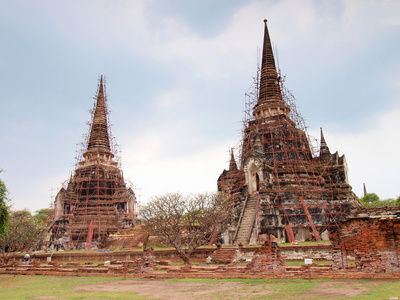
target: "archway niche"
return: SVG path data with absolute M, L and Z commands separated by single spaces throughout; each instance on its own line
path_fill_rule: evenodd
M 248 170 L 249 188 L 249 192 L 250 194 L 254 194 L 255 192 L 259 191 L 260 187 L 260 183 L 263 179 L 261 170 L 253 163 Z

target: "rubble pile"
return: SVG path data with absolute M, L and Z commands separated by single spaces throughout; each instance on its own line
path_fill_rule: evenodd
M 266 272 L 280 274 L 285 272 L 285 261 L 282 257 L 280 248 L 277 243 L 268 238 L 255 254 L 252 260 L 248 264 L 246 268 L 247 270 L 255 272 Z

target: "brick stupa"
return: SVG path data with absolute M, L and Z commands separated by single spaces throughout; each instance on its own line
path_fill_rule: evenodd
M 136 200 L 135 195 L 131 188 L 127 188 L 122 171 L 115 160 L 110 145 L 109 129 L 107 119 L 108 113 L 106 103 L 106 96 L 104 90 L 103 77 L 101 77 L 98 89 L 95 107 L 90 128 L 90 133 L 86 150 L 83 154 L 83 158 L 78 164 L 66 187 L 62 188 L 57 195 L 55 201 L 55 222 L 52 228 L 52 235 L 51 240 L 56 246 L 66 249 L 74 249 L 88 247 L 93 243 L 95 245 L 104 242 L 109 234 L 115 233 L 120 228 L 133 226 L 136 214 L 135 209 Z
M 312 153 L 307 133 L 299 126 L 294 114 L 295 108 L 287 99 L 282 82 L 276 67 L 266 20 L 265 28 L 260 79 L 257 88 L 257 96 L 251 108 L 251 118 L 245 121 L 238 166 L 232 150 L 229 170 L 224 170 L 218 180 L 218 190 L 227 192 L 239 208 L 236 227 L 224 237 L 229 244 L 258 244 L 260 234 L 274 235 L 278 242 L 287 242 L 328 239 L 329 227 L 337 225 L 338 220 L 360 205 L 349 184 L 345 156 L 339 156 L 338 153 L 331 154 L 321 130 L 320 150 L 318 156 Z

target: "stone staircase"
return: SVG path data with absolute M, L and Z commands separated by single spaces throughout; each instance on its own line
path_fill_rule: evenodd
M 257 204 L 257 200 L 256 195 L 249 195 L 243 215 L 241 220 L 236 238 L 234 242 L 237 246 L 240 242 L 244 245 L 248 245 L 249 243 L 249 239 L 250 230 L 252 229 L 254 220 L 254 216 L 256 211 Z

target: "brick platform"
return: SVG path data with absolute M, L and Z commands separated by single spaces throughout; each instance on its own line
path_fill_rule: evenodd
M 143 254 L 142 250 L 105 251 L 99 252 L 92 251 L 80 252 L 66 252 L 42 253 L 36 253 L 36 260 L 42 263 L 46 262 L 51 257 L 51 262 L 70 262 L 120 260 L 120 261 L 141 258 Z M 317 260 L 331 260 L 331 245 L 329 244 L 313 245 L 280 245 L 282 257 L 288 260 L 302 260 L 305 258 L 312 257 Z M 155 250 L 154 254 L 157 260 L 181 261 L 174 249 L 165 249 L 160 250 Z M 212 256 L 217 249 L 215 246 L 211 248 L 199 248 L 194 251 L 191 258 L 192 261 L 204 261 L 208 256 Z M 259 247 L 248 247 L 242 247 L 242 254 L 250 259 Z M 223 251 L 235 251 L 236 247 L 221 247 Z M 16 255 L 15 258 L 17 261 L 23 259 L 23 255 Z
M 304 266 L 286 266 L 284 273 L 277 274 L 266 272 L 255 272 L 250 270 L 246 270 L 246 266 L 229 266 L 225 265 L 213 266 L 154 266 L 154 271 L 145 273 L 140 270 L 135 262 L 117 262 L 117 263 L 105 266 L 104 264 L 93 265 L 81 264 L 77 264 L 71 265 L 67 264 L 61 265 L 56 264 L 50 265 L 45 264 L 35 265 L 27 265 L 21 264 L 11 265 L 0 265 L 0 274 L 29 275 L 79 276 L 112 277 L 120 277 L 133 278 L 137 277 L 148 278 L 213 278 L 217 279 L 230 278 L 298 278 L 308 279 L 325 278 L 339 279 L 350 278 L 358 279 L 361 278 L 400 279 L 400 273 L 395 273 L 390 274 L 382 273 L 342 272 L 333 272 L 331 267 L 312 265 L 309 273 L 308 269 Z

